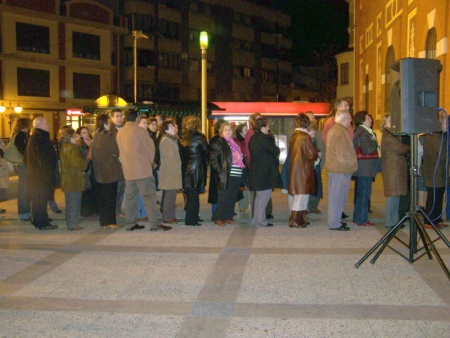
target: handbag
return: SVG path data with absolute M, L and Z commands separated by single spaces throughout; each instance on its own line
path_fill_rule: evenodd
M 18 134 L 15 134 L 6 147 L 4 151 L 4 157 L 7 161 L 12 163 L 15 164 L 23 164 L 23 156 L 18 150 L 14 143 L 15 143 L 15 139 L 17 135 Z
M 377 150 L 376 150 L 369 154 L 365 154 L 362 150 L 359 144 L 356 150 L 356 154 L 357 160 L 362 160 L 375 159 L 379 158 L 379 155 Z

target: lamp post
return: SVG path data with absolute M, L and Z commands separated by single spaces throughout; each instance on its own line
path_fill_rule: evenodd
M 133 53 L 133 65 L 134 85 L 134 89 L 133 94 L 134 92 L 134 101 L 135 105 L 137 102 L 137 40 L 141 38 L 148 39 L 149 37 L 139 30 L 133 30 L 132 33 L 133 38 L 134 36 Z
M 205 30 L 200 33 L 201 62 L 201 115 L 202 133 L 206 135 L 206 121 L 207 99 L 207 60 L 208 38 L 208 34 Z
M 5 117 L 9 119 L 9 120 L 10 132 L 11 130 L 12 124 L 12 120 L 15 116 L 16 114 L 20 114 L 22 112 L 23 108 L 18 104 L 16 104 L 18 105 L 13 107 L 10 100 L 9 105 L 9 107 L 6 107 L 3 103 L 0 105 L 0 113 L 2 117 Z M 9 114 L 4 115 L 5 112 L 7 108 L 8 108 L 9 112 Z

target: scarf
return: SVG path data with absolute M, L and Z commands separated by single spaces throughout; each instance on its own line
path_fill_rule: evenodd
M 241 151 L 240 146 L 236 143 L 232 137 L 222 137 L 226 140 L 230 147 L 232 154 L 232 165 L 240 168 L 244 168 L 245 166 L 243 162 L 243 155 Z
M 381 154 L 380 147 L 378 144 L 377 138 L 376 135 L 371 128 L 364 126 L 366 125 L 361 124 L 360 126 L 363 128 L 368 132 L 374 137 L 377 144 L 377 151 L 380 158 L 381 158 Z

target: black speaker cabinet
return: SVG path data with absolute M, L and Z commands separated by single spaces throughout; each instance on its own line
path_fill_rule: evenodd
M 415 134 L 433 132 L 442 130 L 442 126 L 438 113 L 439 91 L 439 74 L 442 68 L 439 60 L 418 58 L 404 58 L 392 63 L 389 81 L 391 90 L 391 114 L 392 132 L 404 134 Z

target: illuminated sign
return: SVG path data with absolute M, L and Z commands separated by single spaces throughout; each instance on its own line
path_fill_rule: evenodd
M 66 116 L 83 116 L 84 114 L 83 115 L 83 110 L 80 108 L 74 108 L 70 109 L 66 109 Z

